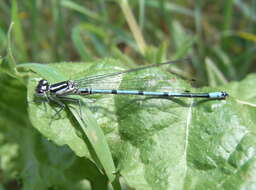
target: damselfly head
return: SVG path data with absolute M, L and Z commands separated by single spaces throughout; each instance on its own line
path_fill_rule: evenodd
M 38 95 L 42 95 L 46 93 L 49 89 L 49 84 L 47 80 L 43 79 L 41 80 L 40 80 L 36 88 L 36 92 Z

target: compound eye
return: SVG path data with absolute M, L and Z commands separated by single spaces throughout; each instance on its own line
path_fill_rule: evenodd
M 44 79 L 40 80 L 36 89 L 37 93 L 40 93 L 38 94 L 43 93 L 47 91 L 49 87 L 48 81 Z
M 43 79 L 39 81 L 39 84 L 42 85 L 48 85 L 48 81 L 44 79 Z

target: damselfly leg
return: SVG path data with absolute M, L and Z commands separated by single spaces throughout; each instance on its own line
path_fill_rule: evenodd
M 56 110 L 53 106 L 53 108 L 55 111 L 55 113 L 53 117 L 54 118 L 58 115 L 59 116 L 61 115 L 59 115 L 61 111 L 63 111 L 66 106 L 60 99 L 53 96 L 49 96 L 49 99 L 53 102 L 60 106 L 59 110 Z
M 81 120 L 82 118 L 82 100 L 78 98 L 73 98 L 60 96 L 59 99 L 62 101 L 72 102 L 77 104 L 79 107 L 79 113 Z

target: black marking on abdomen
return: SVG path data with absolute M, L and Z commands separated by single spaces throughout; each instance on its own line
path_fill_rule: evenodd
M 79 93 L 84 94 L 89 94 L 90 92 L 88 89 L 84 89 L 79 91 L 81 92 Z
M 117 94 L 117 90 L 112 90 L 111 93 L 113 94 Z
M 142 91 L 138 91 L 138 95 L 144 95 L 144 92 Z

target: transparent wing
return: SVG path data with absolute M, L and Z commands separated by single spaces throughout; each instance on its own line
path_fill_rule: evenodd
M 178 61 L 171 61 L 163 63 L 158 64 L 154 64 L 143 67 L 136 68 L 118 72 L 87 77 L 83 79 L 77 80 L 74 82 L 80 87 L 85 87 L 95 89 L 114 89 L 147 90 L 156 90 L 156 88 L 159 90 L 178 90 L 182 91 L 187 90 L 181 86 L 185 86 L 180 84 L 179 83 L 179 79 L 173 75 L 168 72 L 168 66 L 170 69 L 170 65 L 185 60 L 180 60 Z
M 120 76 L 116 78 L 108 80 L 103 80 L 91 81 L 91 83 L 85 83 L 81 86 L 79 87 L 85 87 L 95 89 L 119 89 L 126 90 L 124 89 L 131 90 L 147 90 L 154 89 L 154 86 L 158 85 L 158 90 L 171 91 L 169 90 L 175 91 L 179 91 L 179 92 L 188 90 L 187 88 L 183 87 L 181 87 L 185 85 L 180 85 L 180 80 L 175 77 L 171 77 L 163 79 L 164 78 L 160 78 L 144 77 L 146 78 L 140 77 L 134 78 L 129 80 L 124 78 L 123 80 Z M 189 84 L 193 83 L 193 81 L 187 80 L 185 81 Z

